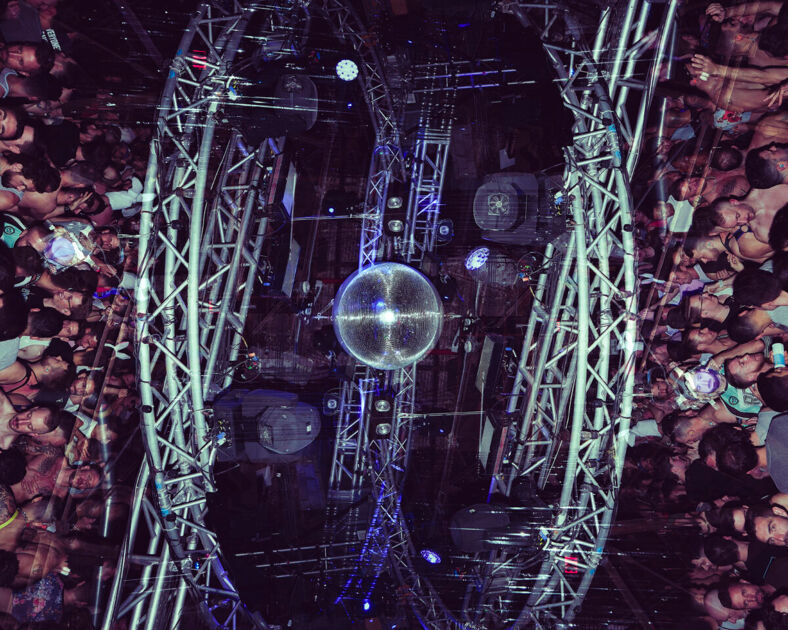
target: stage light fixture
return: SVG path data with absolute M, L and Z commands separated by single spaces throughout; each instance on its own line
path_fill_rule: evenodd
M 472 271 L 482 268 L 486 263 L 490 254 L 490 249 L 487 247 L 477 247 L 468 254 L 465 261 L 465 266 L 467 270 Z
M 420 552 L 421 557 L 430 564 L 440 564 L 442 560 L 439 554 L 434 551 L 427 549 L 422 549 Z
M 339 78 L 344 81 L 353 81 L 358 75 L 358 67 L 356 63 L 349 59 L 341 59 L 336 66 L 336 73 Z

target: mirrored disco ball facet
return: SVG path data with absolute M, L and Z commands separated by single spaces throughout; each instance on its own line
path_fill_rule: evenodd
M 333 310 L 333 323 L 337 337 L 345 350 L 357 360 L 371 367 L 384 370 L 398 369 L 420 361 L 437 343 L 442 328 L 443 308 L 439 295 L 427 278 L 415 269 L 399 263 L 384 263 L 369 266 L 352 274 L 342 284 L 335 298 Z

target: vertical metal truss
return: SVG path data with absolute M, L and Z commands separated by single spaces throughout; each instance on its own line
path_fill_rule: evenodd
M 270 2 L 247 9 L 237 2 L 201 3 L 183 36 L 166 81 L 146 175 L 141 216 L 136 331 L 142 433 L 146 454 L 138 477 L 129 520 L 102 627 L 108 630 L 116 619 L 129 615 L 129 627 L 154 629 L 179 627 L 187 596 L 194 602 L 210 628 L 267 627 L 262 620 L 246 610 L 223 565 L 217 535 L 205 524 L 206 493 L 214 489 L 212 471 L 220 436 L 213 427 L 207 402 L 231 381 L 230 367 L 237 356 L 266 227 L 266 218 L 261 211 L 261 188 L 266 181 L 265 150 L 249 151 L 235 132 L 216 131 L 216 115 L 226 98 L 229 69 L 252 11 L 268 12 L 266 23 L 275 31 L 295 6 L 293 2 Z
M 375 262 L 381 244 L 383 223 L 388 185 L 392 178 L 405 182 L 405 173 L 399 127 L 401 113 L 394 103 L 374 36 L 366 27 L 346 0 L 320 0 L 319 9 L 337 37 L 353 47 L 359 59 L 359 76 L 375 133 L 375 145 L 373 149 L 368 176 L 361 230 L 359 253 L 359 269 Z
M 417 265 L 423 260 L 425 253 L 435 250 L 441 195 L 444 182 L 451 136 L 456 90 L 459 72 L 452 62 L 435 62 L 416 68 L 416 72 L 424 71 L 425 75 L 416 75 L 413 85 L 422 84 L 425 91 L 416 97 L 421 100 L 419 122 L 413 154 L 413 162 L 410 175 L 410 190 L 407 210 L 406 231 L 404 238 L 405 259 L 411 264 Z
M 603 9 L 593 42 L 587 42 L 572 12 L 547 3 L 530 3 L 513 9 L 519 20 L 537 31 L 556 73 L 564 103 L 575 115 L 573 145 L 567 148 L 564 192 L 572 218 L 569 234 L 548 248 L 549 270 L 538 279 L 533 308 L 526 330 L 517 376 L 508 411 L 522 413 L 522 421 L 510 431 L 509 454 L 496 478 L 498 489 L 508 495 L 517 476 L 533 475 L 541 488 L 561 486 L 544 561 L 528 582 L 527 601 L 519 614 L 500 609 L 508 604 L 491 592 L 481 594 L 477 619 L 509 619 L 515 626 L 572 621 L 585 597 L 603 552 L 613 516 L 623 466 L 632 407 L 637 308 L 637 284 L 629 183 L 642 144 L 644 126 L 662 55 L 674 27 L 676 0 L 666 4 L 659 32 L 644 36 L 651 3 L 632 0 Z M 551 29 L 564 22 L 572 40 L 555 43 Z M 512 565 L 513 554 L 498 557 L 501 566 Z M 656 43 L 657 54 L 644 55 L 647 43 Z

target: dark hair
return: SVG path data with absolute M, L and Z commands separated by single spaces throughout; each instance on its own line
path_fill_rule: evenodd
M 754 340 L 760 334 L 760 330 L 752 319 L 746 316 L 754 311 L 754 309 L 744 307 L 727 320 L 726 328 L 729 336 L 732 340 L 738 343 L 744 343 Z
M 43 261 L 40 253 L 31 246 L 27 245 L 21 246 L 12 247 L 12 254 L 15 266 L 23 269 L 25 274 L 32 275 L 36 275 L 42 273 L 43 269 Z
M 743 160 L 741 152 L 731 145 L 727 143 L 718 147 L 712 151 L 710 164 L 712 168 L 722 171 L 728 171 L 733 170 L 739 167 Z
M 703 549 L 705 554 L 712 563 L 718 566 L 730 565 L 739 561 L 739 556 L 738 547 L 735 541 L 727 539 L 720 535 L 716 534 L 707 537 L 703 539 Z
M 782 374 L 773 368 L 758 375 L 757 381 L 758 391 L 766 406 L 781 413 L 788 412 L 788 374 Z
M 777 251 L 772 257 L 773 273 L 780 283 L 783 290 L 788 290 L 788 251 Z
M 52 390 L 67 390 L 73 382 L 76 376 L 76 367 L 73 362 L 69 362 L 66 368 L 66 370 L 61 373 L 51 373 L 42 376 L 40 380 L 41 384 Z
M 692 220 L 688 234 L 694 237 L 700 236 L 703 237 L 708 236 L 718 224 L 716 218 L 712 210 L 711 206 L 700 206 L 693 211 Z
M 50 307 L 42 307 L 40 310 L 30 311 L 28 318 L 28 324 L 31 336 L 44 338 L 53 337 L 61 330 L 66 317 L 61 313 L 55 309 Z
M 724 361 L 725 376 L 729 385 L 739 389 L 745 389 L 757 381 L 748 381 L 736 375 L 731 373 L 730 368 L 731 364 L 739 357 L 730 357 Z
M 767 27 L 760 31 L 757 47 L 775 57 L 785 57 L 788 53 L 788 28 L 783 24 L 778 23 Z
M 10 486 L 20 482 L 25 477 L 26 471 L 26 459 L 24 454 L 14 448 L 0 452 L 0 483 Z
M 745 170 L 746 176 L 752 188 L 765 189 L 771 188 L 780 184 L 782 180 L 782 176 L 776 166 L 768 159 L 761 156 L 760 153 L 771 145 L 765 145 L 758 148 L 754 148 L 749 151 L 745 160 Z
M 783 630 L 788 627 L 788 613 L 778 611 L 774 608 L 773 599 L 765 604 L 759 611 L 752 611 L 755 612 L 760 612 L 762 616 L 761 619 L 766 630 Z M 784 594 L 779 591 L 774 595 Z M 747 619 L 749 620 L 749 614 Z
M 59 171 L 44 158 L 21 154 L 17 154 L 9 152 L 4 152 L 3 155 L 10 164 L 18 164 L 22 165 L 21 174 L 25 177 L 32 180 L 35 188 L 35 192 L 44 193 L 53 192 L 59 188 L 61 181 L 61 177 Z
M 729 609 L 733 609 L 733 607 L 730 595 L 729 590 L 730 583 L 726 583 L 718 584 L 718 597 L 720 602 L 722 606 Z
M 70 436 L 73 431 L 76 420 L 76 416 L 74 414 L 63 409 L 59 409 L 53 413 L 54 419 L 56 423 L 56 428 L 61 429 L 66 436 Z
M 9 587 L 11 586 L 19 571 L 19 563 L 16 554 L 13 552 L 4 550 L 0 550 L 0 587 Z
M 2 298 L 3 305 L 0 309 L 0 340 L 7 340 L 14 339 L 20 336 L 27 326 L 27 322 L 28 306 L 22 294 L 18 289 L 13 288 L 3 291 Z
M 749 442 L 740 440 L 725 445 L 720 452 L 717 453 L 717 467 L 719 471 L 734 476 L 739 477 L 744 475 L 758 465 L 758 458 L 756 448 Z
M 27 120 L 27 116 L 23 109 L 20 106 L 8 104 L 1 100 L 0 101 L 0 107 L 6 111 L 6 117 L 13 116 L 17 121 L 17 129 L 15 135 L 3 138 L 3 140 L 9 141 L 18 140 L 23 134 Z
M 84 160 L 95 166 L 97 168 L 103 170 L 109 164 L 111 156 L 111 149 L 107 143 L 101 137 L 97 137 L 87 143 L 81 145 Z
M 727 444 L 733 443 L 739 441 L 749 441 L 747 434 L 736 425 L 726 423 L 722 423 L 706 431 L 700 441 L 698 448 L 699 457 L 704 460 L 710 455 L 719 453 Z
M 781 252 L 788 249 L 788 203 L 779 209 L 773 218 L 768 235 L 768 242 L 771 248 L 776 252 Z
M 55 59 L 55 53 L 52 47 L 47 42 L 32 42 L 28 43 L 22 42 L 23 45 L 31 45 L 35 46 L 35 56 L 36 60 L 39 65 L 39 69 L 37 73 L 45 74 L 50 72 L 54 65 Z
M 780 295 L 782 288 L 778 280 L 773 273 L 760 269 L 745 269 L 738 273 L 733 283 L 733 298 L 736 303 L 743 306 L 760 306 L 775 299 Z
M 41 73 L 25 78 L 21 78 L 21 85 L 26 97 L 48 101 L 58 100 L 61 96 L 63 89 L 61 82 L 50 74 Z

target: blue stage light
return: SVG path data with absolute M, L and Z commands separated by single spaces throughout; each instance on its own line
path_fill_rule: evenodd
M 422 549 L 420 552 L 422 558 L 430 564 L 437 564 L 441 563 L 441 558 L 439 554 L 431 550 L 427 549 Z
M 466 258 L 465 262 L 465 266 L 467 270 L 471 271 L 479 269 L 484 266 L 488 259 L 490 254 L 490 249 L 487 247 L 478 247 L 470 252 Z
M 365 600 L 363 603 L 362 607 L 365 612 L 370 610 L 371 608 L 371 604 L 369 600 Z

